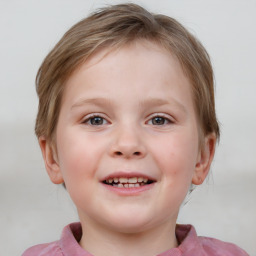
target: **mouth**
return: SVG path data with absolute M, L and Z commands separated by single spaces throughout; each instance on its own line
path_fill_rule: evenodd
M 137 188 L 151 184 L 157 181 L 154 180 L 146 177 L 111 177 L 102 181 L 102 183 L 104 183 L 106 185 L 119 188 Z

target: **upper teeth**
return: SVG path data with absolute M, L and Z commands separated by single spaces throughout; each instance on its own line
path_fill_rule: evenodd
M 107 179 L 106 181 L 109 183 L 127 183 L 134 184 L 139 182 L 140 183 L 142 182 L 147 183 L 148 181 L 148 179 L 147 178 L 139 177 L 133 177 L 129 178 L 121 177 L 120 178 L 114 177 L 116 178 Z

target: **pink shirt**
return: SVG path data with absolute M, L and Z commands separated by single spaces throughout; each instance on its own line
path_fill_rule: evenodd
M 235 245 L 230 243 L 223 242 L 219 240 L 211 238 L 203 237 L 198 237 L 195 230 L 193 226 L 189 225 L 177 225 L 176 230 L 176 236 L 178 241 L 180 245 L 176 248 L 173 248 L 158 255 L 159 256 L 249 256 L 247 253 Z M 82 231 L 80 223 L 72 223 L 64 228 L 62 233 L 61 240 L 50 243 L 38 245 L 32 247 L 25 251 L 22 256 L 91 256 L 93 255 L 81 248 L 78 242 L 81 239 Z

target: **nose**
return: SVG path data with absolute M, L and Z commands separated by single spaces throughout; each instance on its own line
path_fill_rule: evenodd
M 146 148 L 143 142 L 143 137 L 135 127 L 126 128 L 122 128 L 120 127 L 115 133 L 114 138 L 112 141 L 111 146 L 110 153 L 112 157 L 119 157 L 128 159 L 131 158 L 141 158 L 145 157 L 146 153 Z

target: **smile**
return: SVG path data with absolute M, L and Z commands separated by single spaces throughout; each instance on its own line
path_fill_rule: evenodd
M 122 188 L 136 188 L 147 185 L 156 182 L 147 178 L 141 177 L 134 177 L 126 178 L 128 177 L 123 177 L 117 178 L 119 177 L 113 177 L 115 178 L 110 178 L 103 181 L 104 184 L 115 187 Z

